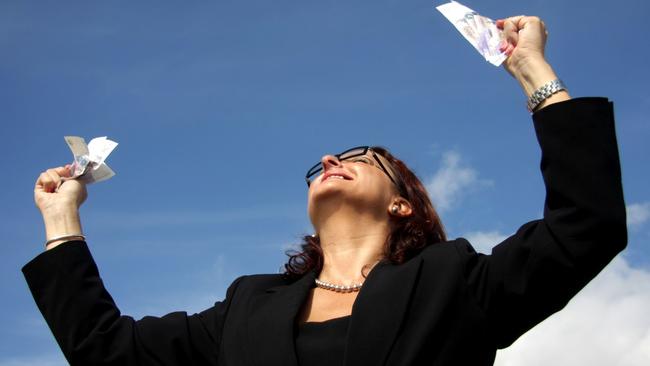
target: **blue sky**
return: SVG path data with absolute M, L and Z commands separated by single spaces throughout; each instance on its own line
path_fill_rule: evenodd
M 32 199 L 33 184 L 40 171 L 72 160 L 63 135 L 106 136 L 120 143 L 107 162 L 118 173 L 112 180 L 89 187 L 89 197 L 82 209 L 83 228 L 107 286 L 124 313 L 139 317 L 177 310 L 200 311 L 223 297 L 225 287 L 240 274 L 277 272 L 284 260 L 283 252 L 311 229 L 306 213 L 304 172 L 323 155 L 359 145 L 385 145 L 409 164 L 429 186 L 451 237 L 468 236 L 482 251 L 542 213 L 543 188 L 539 170 L 539 150 L 519 86 L 506 72 L 487 63 L 436 10 L 431 1 L 215 1 L 173 2 L 23 1 L 11 0 L 0 2 L 0 157 L 6 177 L 1 191 L 0 229 L 5 238 L 1 256 L 0 283 L 5 311 L 0 314 L 0 365 L 57 365 L 65 362 L 30 296 L 19 268 L 41 251 L 44 235 L 41 219 Z M 548 362 L 571 364 L 641 364 L 644 346 L 650 345 L 650 322 L 642 309 L 650 305 L 650 192 L 650 147 L 650 103 L 647 38 L 650 7 L 646 1 L 472 0 L 463 3 L 492 19 L 524 13 L 542 16 L 550 31 L 547 56 L 573 96 L 607 96 L 614 100 L 626 200 L 631 214 L 629 249 L 565 310 L 566 318 L 550 319 L 498 357 L 497 364 Z M 625 342 L 613 348 L 598 336 L 605 327 Z M 598 327 L 579 313 L 606 320 Z M 572 324 L 571 337 L 558 324 Z

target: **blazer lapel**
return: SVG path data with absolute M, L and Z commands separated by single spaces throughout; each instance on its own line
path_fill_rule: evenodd
M 248 358 L 252 360 L 255 365 L 268 365 L 297 366 L 294 338 L 294 329 L 295 319 L 310 289 L 314 283 L 315 274 L 310 272 L 292 284 L 269 288 L 263 293 L 251 300 L 248 310 L 249 317 L 247 322 L 248 344 L 247 350 L 249 351 Z
M 344 366 L 361 365 L 383 365 L 390 351 L 405 316 L 410 299 L 412 290 L 420 270 L 422 260 L 419 256 L 401 265 L 379 264 L 368 276 L 354 304 L 348 332 L 348 338 Z

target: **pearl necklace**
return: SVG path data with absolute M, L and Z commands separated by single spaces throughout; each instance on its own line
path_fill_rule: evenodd
M 319 280 L 317 277 L 315 281 L 316 286 L 323 289 L 341 293 L 348 293 L 360 291 L 360 290 L 364 283 L 360 283 L 349 285 L 338 285 Z

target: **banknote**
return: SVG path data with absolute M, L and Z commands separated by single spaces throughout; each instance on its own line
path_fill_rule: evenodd
M 487 61 L 496 66 L 500 66 L 507 57 L 507 55 L 500 51 L 500 44 L 503 38 L 503 32 L 497 28 L 495 22 L 491 19 L 480 15 L 473 10 L 455 1 L 450 2 L 436 7 L 456 28 L 464 37 Z
M 73 136 L 65 136 L 64 138 L 73 154 L 74 158 L 72 165 L 73 174 L 69 179 L 79 179 L 84 181 L 85 183 L 90 184 L 106 180 L 115 175 L 113 171 L 105 162 L 106 159 L 119 143 L 110 140 L 106 137 L 99 137 L 92 139 L 87 145 L 83 137 Z

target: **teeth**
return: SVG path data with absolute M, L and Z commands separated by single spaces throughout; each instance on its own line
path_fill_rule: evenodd
M 332 176 L 328 176 L 328 179 L 334 178 L 339 179 L 346 179 L 342 176 L 338 175 L 330 175 Z

